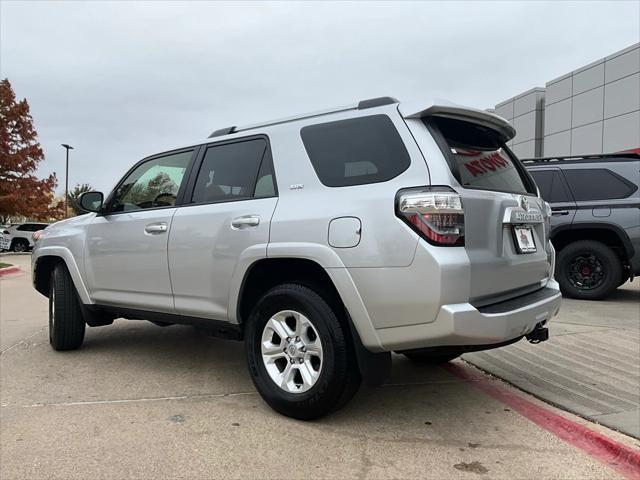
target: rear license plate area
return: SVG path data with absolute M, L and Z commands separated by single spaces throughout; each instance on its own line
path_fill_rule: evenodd
M 514 240 L 514 242 L 517 253 L 522 254 L 535 253 L 537 249 L 535 242 L 532 225 L 516 225 L 512 227 L 512 233 Z

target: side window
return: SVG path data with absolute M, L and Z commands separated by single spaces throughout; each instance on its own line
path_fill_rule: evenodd
M 111 212 L 124 212 L 145 209 L 171 206 L 175 205 L 177 194 L 193 152 L 189 151 L 150 160 L 140 165 L 127 176 L 116 192 L 111 207 Z
M 566 189 L 562 179 L 561 174 L 558 170 L 534 170 L 530 172 L 539 188 L 542 198 L 549 203 L 556 203 L 573 201 Z
M 390 118 L 385 115 L 374 115 L 307 126 L 300 129 L 303 143 L 316 173 L 323 184 L 330 187 L 337 187 L 358 185 L 388 181 L 405 171 L 410 166 L 410 157 L 399 134 Z
M 29 224 L 24 224 L 19 226 L 15 229 L 18 231 L 29 231 Z
M 611 199 L 619 199 L 629 197 L 637 188 L 637 186 L 611 171 L 607 169 L 564 169 L 564 174 L 574 196 L 576 201 L 600 200 Z
M 226 144 L 210 146 L 206 151 L 196 180 L 192 199 L 192 203 L 207 203 L 231 201 L 260 197 L 269 197 L 275 195 L 275 188 L 274 177 L 266 140 L 262 139 L 255 139 Z

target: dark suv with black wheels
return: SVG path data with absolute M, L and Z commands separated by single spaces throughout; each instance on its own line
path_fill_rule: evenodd
M 555 274 L 564 295 L 581 299 L 602 299 L 640 271 L 640 153 L 619 153 L 569 157 L 553 157 L 522 160 L 539 186 L 541 196 L 551 205 L 551 240 L 557 251 Z

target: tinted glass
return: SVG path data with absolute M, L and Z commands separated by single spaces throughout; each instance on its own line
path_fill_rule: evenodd
M 258 196 L 273 196 L 275 192 L 272 172 L 268 166 L 261 170 L 261 164 L 267 148 L 266 140 L 262 139 L 245 141 L 209 147 L 207 150 L 197 177 L 192 199 L 196 203 L 205 203 L 231 201 L 252 198 L 257 187 L 256 182 L 259 171 L 260 173 Z
M 140 165 L 127 176 L 117 191 L 112 204 L 111 212 L 134 211 L 143 209 L 173 206 L 176 200 L 177 194 L 193 152 L 189 151 L 150 160 Z
M 529 172 L 533 177 L 540 190 L 540 194 L 544 200 L 550 203 L 555 203 L 572 201 L 563 183 L 560 172 L 556 170 L 534 170 Z
M 301 131 L 301 137 L 312 164 L 321 182 L 326 186 L 337 187 L 374 183 L 388 181 L 406 170 L 410 164 L 410 157 L 391 119 L 385 115 L 370 116 L 326 123 L 304 127 Z
M 513 155 L 508 152 L 504 143 L 495 131 L 473 123 L 442 117 L 435 117 L 424 120 L 428 127 L 431 124 L 435 125 L 444 139 L 448 151 L 442 152 L 448 157 L 450 168 L 463 187 L 515 193 L 535 193 L 533 186 L 527 177 L 524 169 Z
M 608 169 L 564 169 L 563 171 L 566 179 L 576 201 L 594 200 L 615 199 L 625 198 L 631 195 L 638 187 Z

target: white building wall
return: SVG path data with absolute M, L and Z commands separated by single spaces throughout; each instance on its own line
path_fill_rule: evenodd
M 495 112 L 510 121 L 517 130 L 517 135 L 511 146 L 519 157 L 577 155 L 595 153 L 608 153 L 640 147 L 640 44 L 636 44 L 548 82 L 545 88 L 535 88 L 496 105 Z

